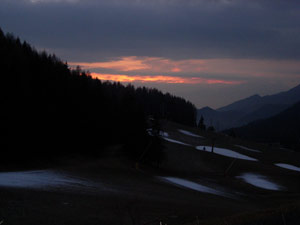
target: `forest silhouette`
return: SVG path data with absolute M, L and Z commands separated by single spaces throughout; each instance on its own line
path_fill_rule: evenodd
M 126 155 L 133 159 L 138 159 L 154 137 L 147 133 L 147 118 L 168 119 L 182 124 L 195 126 L 196 114 L 196 109 L 194 105 L 182 98 L 151 88 L 136 88 L 130 84 L 126 85 L 116 82 L 102 81 L 92 78 L 89 73 L 78 68 L 72 69 L 64 62 L 54 55 L 48 54 L 44 51 L 39 53 L 25 41 L 24 42 L 10 34 L 5 34 L 0 28 L 1 102 L 1 163 L 28 163 L 41 160 L 49 160 L 59 157 L 77 154 L 95 157 L 100 156 L 105 146 L 120 144 Z M 153 154 L 160 154 L 157 148 L 161 148 L 161 143 L 155 141 L 156 150 L 153 150 Z M 157 158 L 150 155 L 151 149 L 148 154 L 150 159 Z

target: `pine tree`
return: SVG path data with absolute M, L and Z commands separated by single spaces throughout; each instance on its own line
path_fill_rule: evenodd
M 201 116 L 201 117 L 198 123 L 198 128 L 201 130 L 206 130 L 206 127 L 204 123 L 204 119 L 202 115 Z

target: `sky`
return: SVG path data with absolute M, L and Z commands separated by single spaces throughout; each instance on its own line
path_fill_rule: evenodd
M 206 106 L 217 108 L 254 94 L 267 95 L 290 89 L 300 83 L 300 0 L 0 0 L 0 26 L 4 32 L 10 32 L 33 45 L 38 49 L 53 53 L 72 67 L 79 65 L 84 69 L 90 71 L 92 76 L 99 79 L 131 83 L 137 86 L 153 87 L 172 94 L 183 97 L 192 102 L 199 108 Z

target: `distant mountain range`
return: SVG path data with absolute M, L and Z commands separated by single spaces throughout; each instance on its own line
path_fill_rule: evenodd
M 300 151 L 300 101 L 287 109 L 280 113 L 274 116 L 267 119 L 258 120 L 250 123 L 247 125 L 237 128 L 233 128 L 230 130 L 224 131 L 230 134 L 234 134 L 233 133 L 239 137 L 261 142 L 273 142 L 279 143 L 284 146 L 295 150 Z
M 198 109 L 198 119 L 202 115 L 204 118 L 204 123 L 208 126 L 214 126 L 216 130 L 223 130 L 231 128 L 245 125 L 256 120 L 268 118 L 273 116 L 283 111 L 291 106 L 296 103 L 300 101 L 300 85 L 299 85 L 287 91 L 272 95 L 263 96 L 255 95 L 251 96 L 215 110 L 208 107 Z

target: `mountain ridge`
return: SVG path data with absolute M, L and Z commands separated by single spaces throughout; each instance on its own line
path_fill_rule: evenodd
M 210 107 L 204 107 L 198 110 L 198 119 L 202 115 L 204 118 L 206 125 L 214 126 L 218 130 L 223 130 L 231 128 L 245 125 L 251 122 L 256 120 L 263 119 L 273 116 L 281 112 L 297 102 L 300 101 L 300 83 L 298 85 L 286 91 L 280 92 L 276 94 L 271 95 L 261 96 L 257 94 L 252 95 L 248 97 L 234 102 L 226 106 L 221 107 L 212 111 L 206 109 Z

